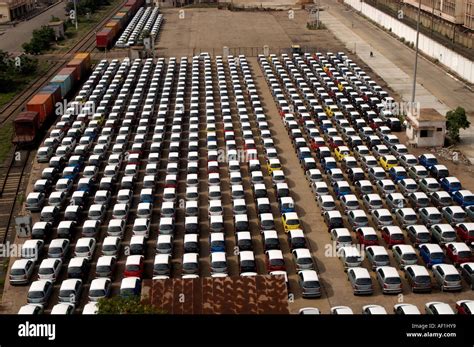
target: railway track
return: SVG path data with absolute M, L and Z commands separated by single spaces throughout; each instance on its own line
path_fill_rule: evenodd
M 65 62 L 78 52 L 88 52 L 93 50 L 95 45 L 95 35 L 96 31 L 107 23 L 123 5 L 122 1 L 114 7 L 106 17 L 95 26 L 89 30 L 83 38 L 75 44 L 66 52 L 62 54 L 53 62 L 52 66 L 31 85 L 26 88 L 14 99 L 0 110 L 0 125 L 4 124 L 10 120 L 19 112 L 23 110 L 25 103 L 35 94 L 63 67 Z
M 8 232 L 14 223 L 14 217 L 17 211 L 17 205 L 21 203 L 18 198 L 20 192 L 25 190 L 27 181 L 28 168 L 31 164 L 30 157 L 31 151 L 25 150 L 17 151 L 17 148 L 15 148 L 13 157 L 9 164 L 7 171 L 3 178 L 0 194 L 0 242 L 5 243 L 7 239 Z

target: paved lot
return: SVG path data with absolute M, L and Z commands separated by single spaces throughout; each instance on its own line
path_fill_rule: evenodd
M 258 90 L 287 179 L 297 206 L 297 210 L 319 272 L 324 291 L 322 299 L 312 300 L 305 300 L 300 297 L 294 269 L 291 265 L 286 238 L 282 231 L 281 223 L 276 222 L 290 277 L 290 286 L 295 295 L 294 303 L 290 299 L 290 308 L 294 313 L 299 307 L 312 306 L 319 307 L 323 312 L 327 312 L 331 306 L 348 304 L 358 313 L 362 305 L 370 303 L 384 305 L 388 311 L 395 303 L 402 301 L 416 304 L 421 309 L 423 304 L 430 300 L 440 300 L 452 304 L 458 298 L 472 297 L 472 293 L 445 294 L 436 290 L 431 294 L 413 294 L 404 286 L 404 297 L 382 295 L 376 284 L 375 295 L 368 297 L 354 297 L 341 264 L 337 258 L 325 254 L 325 248 L 330 242 L 328 233 L 304 174 L 297 159 L 294 149 L 274 103 L 271 94 L 255 57 L 248 57 Z M 166 20 L 158 44 L 158 55 L 173 56 L 189 55 L 193 53 L 193 49 L 220 54 L 224 45 L 231 47 L 261 47 L 266 44 L 275 49 L 286 48 L 295 43 L 310 45 L 315 44 L 324 52 L 344 50 L 344 46 L 328 31 L 309 32 L 304 29 L 306 12 L 296 11 L 295 19 L 289 20 L 286 12 L 253 13 L 228 12 L 215 9 L 206 10 L 200 9 L 185 10 L 185 19 L 179 19 L 178 10 L 168 9 L 164 11 Z M 14 313 L 25 301 L 28 287 L 12 287 L 6 282 L 2 305 L 2 311 Z M 264 259 L 257 222 L 257 216 L 254 204 L 249 204 L 249 216 L 255 248 L 258 272 L 264 273 Z M 179 276 L 182 243 L 184 214 L 181 210 L 176 217 L 178 221 L 173 258 L 174 266 L 172 276 Z M 208 241 L 208 224 L 206 220 L 200 226 L 203 231 L 200 238 L 202 255 L 200 262 L 203 276 L 209 276 Z M 226 226 L 231 226 L 231 211 L 230 188 L 225 170 L 220 170 L 223 174 L 221 187 L 226 219 Z M 207 220 L 207 186 L 204 162 L 200 164 L 200 215 Z M 457 176 L 461 179 L 465 187 L 474 191 L 474 183 L 462 167 L 441 161 Z M 226 250 L 229 256 L 229 274 L 238 276 L 237 257 L 231 253 L 235 244 L 234 237 L 226 237 Z M 244 185 L 247 198 L 252 199 L 248 173 L 243 170 Z M 165 162 L 162 162 L 157 191 L 163 190 L 164 170 Z M 148 278 L 152 277 L 152 256 L 147 256 L 146 272 Z M 181 179 L 178 186 L 178 197 L 183 198 L 186 183 Z M 31 178 L 37 179 L 44 165 L 35 165 Z M 122 257 L 116 270 L 116 274 L 122 274 L 125 257 Z M 222 129 L 218 128 L 218 146 L 223 147 Z M 278 209 L 273 194 L 269 194 L 272 204 L 272 212 Z M 355 61 L 371 75 L 370 70 L 355 56 Z M 153 254 L 154 241 L 148 244 L 148 255 Z M 124 245 L 130 240 L 130 221 Z M 114 293 L 118 291 L 119 277 L 115 278 Z M 200 153 L 200 160 L 205 160 L 206 150 L 202 149 Z M 154 217 L 152 226 L 156 228 L 159 218 Z M 265 174 L 265 180 L 268 186 L 271 178 Z M 243 143 L 236 133 L 238 146 Z M 205 132 L 201 131 L 199 136 L 205 140 Z M 150 239 L 156 241 L 156 233 Z M 377 82 L 383 86 L 381 80 L 377 78 Z M 234 118 L 234 124 L 238 124 L 238 120 Z M 145 174 L 140 172 L 139 179 Z M 106 230 L 102 228 L 102 237 Z M 260 158 L 263 158 L 259 147 Z M 31 183 L 27 191 L 31 191 Z

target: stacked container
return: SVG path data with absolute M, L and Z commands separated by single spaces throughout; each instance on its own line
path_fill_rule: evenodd
M 61 86 L 48 84 L 49 85 L 44 86 L 38 93 L 39 94 L 48 94 L 52 95 L 53 106 L 54 105 L 57 103 L 61 103 L 62 102 L 62 98 L 61 89 L 60 87 Z
M 109 48 L 111 45 L 114 38 L 114 32 L 112 28 L 106 28 L 108 27 L 104 28 L 96 34 L 96 46 L 99 48 Z
M 55 85 L 59 85 L 61 89 L 61 94 L 63 98 L 72 90 L 73 84 L 75 80 L 75 74 L 74 72 L 66 71 L 62 71 L 67 69 L 62 69 L 59 74 L 54 77 L 51 81 L 51 84 Z
M 53 94 L 35 94 L 28 102 L 26 106 L 27 111 L 36 112 L 38 113 L 38 122 L 41 126 L 45 121 L 53 112 L 54 105 L 53 102 Z

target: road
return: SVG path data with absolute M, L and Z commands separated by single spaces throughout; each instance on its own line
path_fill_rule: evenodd
M 45 25 L 50 21 L 52 16 L 55 16 L 59 18 L 63 18 L 65 13 L 64 8 L 64 3 L 61 1 L 54 6 L 30 20 L 19 23 L 14 27 L 8 28 L 0 38 L 0 50 L 3 50 L 13 54 L 20 54 L 23 50 L 21 46 L 24 42 L 29 41 L 32 35 L 33 30 Z
M 358 57 L 366 63 L 369 67 L 389 84 L 393 90 L 399 94 L 404 100 L 409 100 L 411 96 L 411 89 L 415 52 L 383 30 L 375 26 L 353 11 L 348 11 L 343 5 L 327 0 L 323 0 L 322 5 L 326 6 L 326 10 L 321 13 L 322 20 L 338 39 L 342 41 L 350 51 L 356 50 Z M 463 106 L 470 115 L 471 122 L 474 121 L 474 94 L 460 81 L 447 74 L 445 70 L 424 58 L 420 58 L 418 67 L 417 90 L 417 99 L 422 103 L 421 107 L 433 107 L 439 109 L 453 109 L 459 106 Z M 474 158 L 474 128 L 461 132 L 463 143 L 458 147 L 470 158 Z M 374 51 L 375 57 L 370 58 L 369 52 Z

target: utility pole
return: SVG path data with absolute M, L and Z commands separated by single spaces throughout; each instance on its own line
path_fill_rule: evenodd
M 78 29 L 78 16 L 76 4 L 76 0 L 74 0 L 74 4 L 75 20 L 75 28 L 77 32 Z
M 416 44 L 415 42 L 416 49 L 415 56 L 414 75 L 413 80 L 412 95 L 411 102 L 413 106 L 415 102 L 416 87 L 417 73 L 418 64 L 419 46 L 419 39 L 420 27 L 421 7 L 421 0 L 419 0 L 418 8 L 417 23 Z

